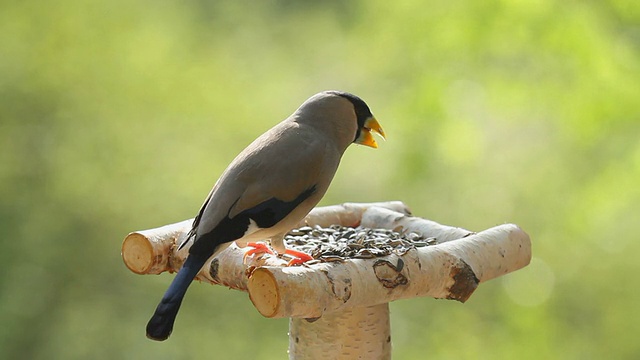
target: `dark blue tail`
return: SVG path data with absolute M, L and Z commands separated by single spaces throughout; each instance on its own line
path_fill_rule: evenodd
M 146 328 L 146 334 L 149 339 L 161 341 L 166 340 L 171 334 L 175 320 L 183 298 L 189 286 L 197 274 L 204 264 L 207 258 L 190 255 L 185 262 L 179 271 L 157 307 L 152 317 L 149 321 Z

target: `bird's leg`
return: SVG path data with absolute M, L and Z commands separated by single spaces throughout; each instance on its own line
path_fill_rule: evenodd
M 303 252 L 291 249 L 286 248 L 283 241 L 284 234 L 280 234 L 271 238 L 271 244 L 274 249 L 277 253 L 281 254 L 285 254 L 292 258 L 287 265 L 289 266 L 302 264 L 308 261 L 313 260 L 313 257 Z

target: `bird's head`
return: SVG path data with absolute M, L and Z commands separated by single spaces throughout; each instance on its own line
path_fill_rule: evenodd
M 332 90 L 322 92 L 315 95 L 306 101 L 298 111 L 303 110 L 303 113 L 320 115 L 324 121 L 312 121 L 317 124 L 320 123 L 324 125 L 329 124 L 335 131 L 340 133 L 339 137 L 349 134 L 349 139 L 343 139 L 349 143 L 354 143 L 376 148 L 378 147 L 377 143 L 372 134 L 373 131 L 378 134 L 383 138 L 387 138 L 385 133 L 365 102 L 357 96 L 346 92 Z
M 371 133 L 374 132 L 380 135 L 384 139 L 386 139 L 386 135 L 381 126 L 371 112 L 368 106 L 361 98 L 349 93 L 336 91 L 335 94 L 347 99 L 353 104 L 358 126 L 355 137 L 353 141 L 354 143 L 376 148 L 378 147 L 377 143 Z

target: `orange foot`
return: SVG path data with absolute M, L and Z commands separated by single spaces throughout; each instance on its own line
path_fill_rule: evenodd
M 313 257 L 303 252 L 290 249 L 286 249 L 285 254 L 289 255 L 294 258 L 288 262 L 287 266 L 299 265 L 311 260 L 313 260 Z
M 248 244 L 247 242 L 247 247 L 251 247 L 254 249 L 249 250 L 244 254 L 243 261 L 246 260 L 247 257 L 257 253 L 267 253 L 273 255 L 274 255 L 274 253 L 269 246 L 264 243 L 260 242 L 249 242 Z

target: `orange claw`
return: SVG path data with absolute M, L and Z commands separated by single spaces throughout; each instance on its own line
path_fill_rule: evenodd
M 293 257 L 293 259 L 289 261 L 288 266 L 299 265 L 300 265 L 308 261 L 313 260 L 313 257 L 303 252 L 290 249 L 286 249 L 285 254 L 289 255 Z
M 258 242 L 249 242 L 248 244 L 247 242 L 247 247 L 252 247 L 253 249 L 247 251 L 244 255 L 243 259 L 244 261 L 247 257 L 257 253 L 267 253 L 273 255 L 274 255 L 274 253 L 269 246 L 264 243 Z

